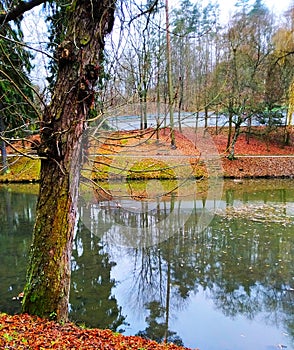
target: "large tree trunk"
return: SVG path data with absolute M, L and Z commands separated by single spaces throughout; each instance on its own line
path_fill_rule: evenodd
M 113 25 L 115 0 L 75 0 L 68 12 L 68 25 L 66 37 L 58 49 L 56 54 L 59 64 L 59 71 L 54 93 L 51 103 L 45 112 L 42 124 L 41 144 L 39 152 L 42 156 L 39 199 L 38 197 L 36 221 L 34 229 L 32 246 L 23 302 L 23 312 L 56 319 L 58 321 L 66 321 L 68 316 L 68 309 L 71 269 L 70 264 L 73 238 L 77 215 L 77 203 L 82 151 L 82 137 L 86 124 L 86 120 L 89 109 L 93 107 L 94 86 L 101 73 L 101 61 L 103 56 L 104 42 L 105 35 L 111 31 Z

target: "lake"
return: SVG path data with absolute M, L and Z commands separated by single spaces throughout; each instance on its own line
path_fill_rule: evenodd
M 106 119 L 107 125 L 114 130 L 140 130 L 140 115 L 124 115 L 122 116 L 111 116 Z M 199 112 L 198 113 L 192 112 L 180 112 L 180 122 L 182 127 L 187 127 L 194 128 L 196 124 L 198 127 L 205 127 L 205 112 Z M 208 126 L 214 127 L 215 125 L 221 126 L 228 125 L 228 116 L 214 113 L 210 111 L 207 122 Z M 169 115 L 161 114 L 158 120 L 158 116 L 154 114 L 147 114 L 147 126 L 151 128 L 156 127 L 157 123 L 161 123 L 165 125 L 170 125 Z M 263 124 L 258 116 L 252 118 L 251 125 L 258 126 L 263 126 Z M 178 112 L 174 112 L 174 126 L 179 128 L 179 117 Z M 281 125 L 285 125 L 285 116 L 280 121 Z M 246 126 L 248 122 L 244 122 L 241 126 Z M 165 119 L 165 123 L 162 121 Z M 293 120 L 291 124 L 293 125 Z
M 128 335 L 139 334 L 160 341 L 164 339 L 193 348 L 204 350 L 272 350 L 285 347 L 289 350 L 294 350 L 294 191 L 293 180 L 284 179 L 274 180 L 264 180 L 224 181 L 220 194 L 216 191 L 209 191 L 205 182 L 200 182 L 196 198 L 189 188 L 178 195 L 168 191 L 165 196 L 143 197 L 138 195 L 141 184 L 128 183 L 132 195 L 104 201 L 99 198 L 85 194 L 81 197 L 79 214 L 80 218 L 74 240 L 72 259 L 72 276 L 70 306 L 71 321 L 93 327 L 110 328 Z M 0 190 L 0 260 L 0 311 L 13 314 L 20 311 L 20 302 L 14 299 L 23 289 L 33 226 L 38 185 L 1 185 Z M 156 193 L 156 181 L 146 184 Z M 120 184 L 113 184 L 114 192 Z

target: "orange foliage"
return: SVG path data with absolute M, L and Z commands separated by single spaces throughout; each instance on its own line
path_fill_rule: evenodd
M 149 341 L 140 337 L 134 336 L 124 336 L 119 333 L 114 333 L 110 330 L 90 329 L 83 329 L 78 327 L 71 323 L 67 323 L 63 325 L 43 319 L 25 314 L 12 316 L 5 314 L 0 315 L 0 349 L 29 349 L 33 350 L 52 349 L 77 350 L 88 349 L 97 349 L 120 350 L 132 349 L 159 350 L 183 350 L 188 348 L 179 347 L 173 344 L 159 344 L 154 341 Z

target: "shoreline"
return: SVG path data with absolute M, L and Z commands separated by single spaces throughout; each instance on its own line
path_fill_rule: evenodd
M 244 130 L 239 136 L 235 146 L 235 160 L 229 160 L 227 147 L 228 129 L 224 127 L 216 133 L 216 129 L 211 127 L 202 131 L 198 130 L 197 139 L 194 132 L 189 129 L 185 130 L 181 133 L 175 129 L 176 149 L 170 149 L 170 132 L 169 128 L 160 129 L 159 135 L 155 135 L 155 131 L 151 129 L 145 130 L 144 135 L 139 130 L 110 132 L 100 136 L 99 143 L 94 139 L 84 145 L 87 159 L 86 167 L 82 171 L 83 175 L 95 181 L 105 181 L 118 180 L 123 178 L 132 180 L 171 179 L 178 179 L 190 176 L 196 179 L 215 177 L 221 177 L 225 179 L 243 179 L 294 178 L 294 128 L 292 128 L 288 146 L 284 144 L 284 128 L 277 129 L 265 137 L 264 128 L 258 127 L 253 130 L 249 141 Z M 7 148 L 8 154 L 9 172 L 5 174 L 0 174 L 0 183 L 39 183 L 41 159 L 24 156 L 32 153 L 31 144 L 16 143 L 14 149 Z M 21 153 L 15 153 L 16 148 Z M 210 153 L 206 154 L 207 149 Z
M 236 155 L 235 160 L 230 160 L 223 156 L 221 158 L 222 169 L 217 170 L 219 175 L 225 179 L 265 179 L 286 178 L 290 179 L 294 178 L 294 155 L 260 155 L 256 156 L 252 155 Z M 0 175 L 0 184 L 18 183 L 23 184 L 34 184 L 39 183 L 39 163 L 36 168 L 32 171 L 32 165 L 28 166 L 28 169 L 23 169 L 19 172 L 15 171 L 12 165 L 9 173 Z M 135 180 L 147 180 L 158 179 L 156 180 L 164 179 L 164 177 L 154 177 L 151 172 L 149 176 L 145 174 L 141 179 L 139 175 Z M 208 178 L 208 176 L 201 172 L 201 176 L 194 176 L 194 178 Z M 116 180 L 115 178 L 111 179 L 105 177 L 100 179 L 103 181 Z M 199 165 L 199 168 L 203 167 L 203 165 Z M 32 162 L 36 162 L 36 160 L 31 160 Z

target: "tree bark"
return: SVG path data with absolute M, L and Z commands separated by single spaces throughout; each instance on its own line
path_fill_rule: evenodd
M 229 121 L 228 130 L 227 142 L 226 149 L 228 150 L 230 149 L 232 133 L 232 125 L 233 117 L 233 113 L 230 109 L 229 111 L 229 118 L 228 123 Z
M 8 165 L 7 158 L 6 144 L 4 140 L 0 140 L 1 158 L 2 166 L 1 173 L 5 174 L 6 173 L 9 171 Z M 2 106 L 0 102 L 0 133 L 1 137 L 4 131 L 5 131 L 5 127 L 3 117 L 1 112 Z
M 239 117 L 237 121 L 236 121 L 234 134 L 232 140 L 232 141 L 229 147 L 229 152 L 228 159 L 233 160 L 235 159 L 235 146 L 238 138 L 240 134 L 240 130 L 242 122 L 242 119 Z
M 167 73 L 168 95 L 168 99 L 170 123 L 170 134 L 171 148 L 176 148 L 175 134 L 174 127 L 174 95 L 173 91 L 172 72 L 171 52 L 170 33 L 169 11 L 169 5 L 168 0 L 165 0 L 166 23 L 166 44 L 167 66 Z
M 82 158 L 82 138 L 86 125 L 87 114 L 93 106 L 94 96 L 94 86 L 101 73 L 101 63 L 103 56 L 104 38 L 113 28 L 115 0 L 77 0 L 72 2 L 71 8 L 67 12 L 67 20 L 68 26 L 65 39 L 56 51 L 56 58 L 59 63 L 59 70 L 53 97 L 51 102 L 44 114 L 42 123 L 41 142 L 39 153 L 43 157 L 41 164 L 40 187 L 32 245 L 23 302 L 23 312 L 54 319 L 58 321 L 66 321 L 68 317 L 68 307 L 70 286 L 72 242 L 77 218 L 77 204 L 79 188 L 79 181 Z
M 289 90 L 289 102 L 288 109 L 287 113 L 285 126 L 284 143 L 285 145 L 289 145 L 290 141 L 290 139 L 291 129 L 293 128 L 292 123 L 292 121 L 294 113 L 294 80 L 293 80 L 290 85 Z

